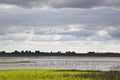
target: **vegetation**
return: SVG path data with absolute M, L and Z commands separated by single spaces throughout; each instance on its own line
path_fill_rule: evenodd
M 83 56 L 81 57 L 85 56 L 86 57 L 91 56 L 94 57 L 92 56 L 103 57 L 120 57 L 120 53 L 109 53 L 111 52 L 105 53 L 98 53 L 94 52 L 82 53 L 77 53 L 73 51 L 67 51 L 64 53 L 60 52 L 62 51 L 54 52 L 50 51 L 52 52 L 40 52 L 39 50 L 34 52 L 29 51 L 25 50 L 27 51 L 20 51 L 22 52 L 17 51 L 11 52 L 8 53 L 4 51 L 0 52 L 0 57 L 12 57 L 10 56 L 14 57 L 12 56 L 16 57 L 19 56 L 17 57 L 24 56 L 28 56 L 26 57 L 31 56 Z
M 0 62 L 0 64 L 12 64 L 23 63 L 32 63 L 29 61 L 20 61 L 18 62 Z
M 22 69 L 24 70 L 1 70 L 0 73 L 0 80 L 120 80 L 120 72 L 116 71 L 112 71 L 108 72 L 107 71 L 101 72 L 103 71 L 84 71 L 68 70 L 39 70 L 35 69 L 31 70 L 26 70 Z

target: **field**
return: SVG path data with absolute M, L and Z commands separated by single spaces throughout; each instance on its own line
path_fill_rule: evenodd
M 21 70 L 0 70 L 0 80 L 120 80 L 120 72 L 116 71 L 111 71 L 109 72 L 105 71 L 101 72 L 103 71 L 85 71 L 69 70 L 47 70 L 31 69 L 23 69 Z

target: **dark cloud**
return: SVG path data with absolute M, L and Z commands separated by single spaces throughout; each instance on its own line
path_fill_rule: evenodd
M 42 4 L 47 2 L 47 0 L 0 0 L 0 3 L 3 4 L 7 4 L 14 5 L 22 7 L 30 8 L 31 7 L 35 7 L 33 6 L 38 5 L 38 1 L 39 3 L 39 5 L 42 6 L 44 5 Z
M 23 7 L 29 7 L 27 8 L 31 7 L 35 7 L 40 6 L 40 7 L 44 6 L 48 6 L 56 8 L 86 8 L 101 7 L 112 7 L 119 8 L 120 6 L 120 0 L 0 0 L 0 3 L 3 4 L 8 4 L 15 5 Z
M 59 1 L 61 0 L 58 0 L 54 1 L 56 0 L 51 0 L 51 1 L 50 5 L 57 8 L 67 8 L 65 7 L 70 8 L 92 8 L 94 6 L 99 6 L 97 5 L 101 2 L 100 1 L 96 0 L 63 0 Z
M 104 26 L 115 26 L 120 25 L 120 11 L 116 11 L 109 9 L 92 10 L 78 10 L 70 9 L 66 9 L 64 10 L 48 11 L 43 11 L 39 10 L 26 12 L 24 10 L 20 12 L 18 10 L 18 12 L 13 10 L 13 12 L 9 12 L 2 14 L 1 12 L 0 15 L 1 13 L 0 18 L 0 27 L 11 26 L 57 26 L 61 25 L 78 24 L 83 24 L 91 26 L 93 26 L 93 27 L 97 25 Z
M 117 39 L 115 38 L 120 39 L 120 26 L 114 29 L 110 32 L 108 33 L 112 36 L 110 37 L 113 37 L 113 39 Z

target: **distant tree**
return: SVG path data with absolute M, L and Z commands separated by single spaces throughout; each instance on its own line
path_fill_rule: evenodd
M 70 52 L 73 54 L 76 54 L 76 52 L 74 51 Z
M 29 53 L 28 49 L 27 51 L 26 49 L 25 53 Z
M 21 51 L 21 53 L 26 53 L 23 51 Z
M 66 54 L 70 54 L 71 52 L 70 51 L 66 51 Z
M 70 52 L 72 51 L 67 51 L 66 54 L 68 55 L 72 55 L 70 56 L 75 55 L 75 52 L 74 51 Z
M 50 51 L 50 55 L 51 54 L 54 52 Z
M 16 50 L 12 53 L 20 53 L 20 52 Z
M 0 53 L 4 54 L 7 52 L 3 51 Z
M 36 50 L 35 53 L 37 53 L 37 54 L 41 52 L 38 50 Z
M 33 52 L 29 51 L 27 52 L 30 54 Z
M 88 52 L 87 54 L 88 54 L 92 55 L 97 53 L 93 52 Z
M 61 54 L 61 51 L 58 51 L 57 54 Z

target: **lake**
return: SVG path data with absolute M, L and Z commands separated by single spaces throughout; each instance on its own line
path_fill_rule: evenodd
M 1 62 L 0 66 L 0 70 L 16 69 L 68 69 L 83 70 L 95 70 L 108 71 L 112 70 L 116 71 L 120 71 L 120 58 L 118 57 L 54 57 L 52 56 L 48 57 L 44 56 L 46 57 L 0 57 L 0 62 Z M 30 61 L 29 63 L 25 63 L 22 61 Z M 17 63 L 10 63 L 12 62 L 19 62 Z M 6 62 L 8 63 L 5 63 Z M 19 63 L 20 62 L 22 63 Z

